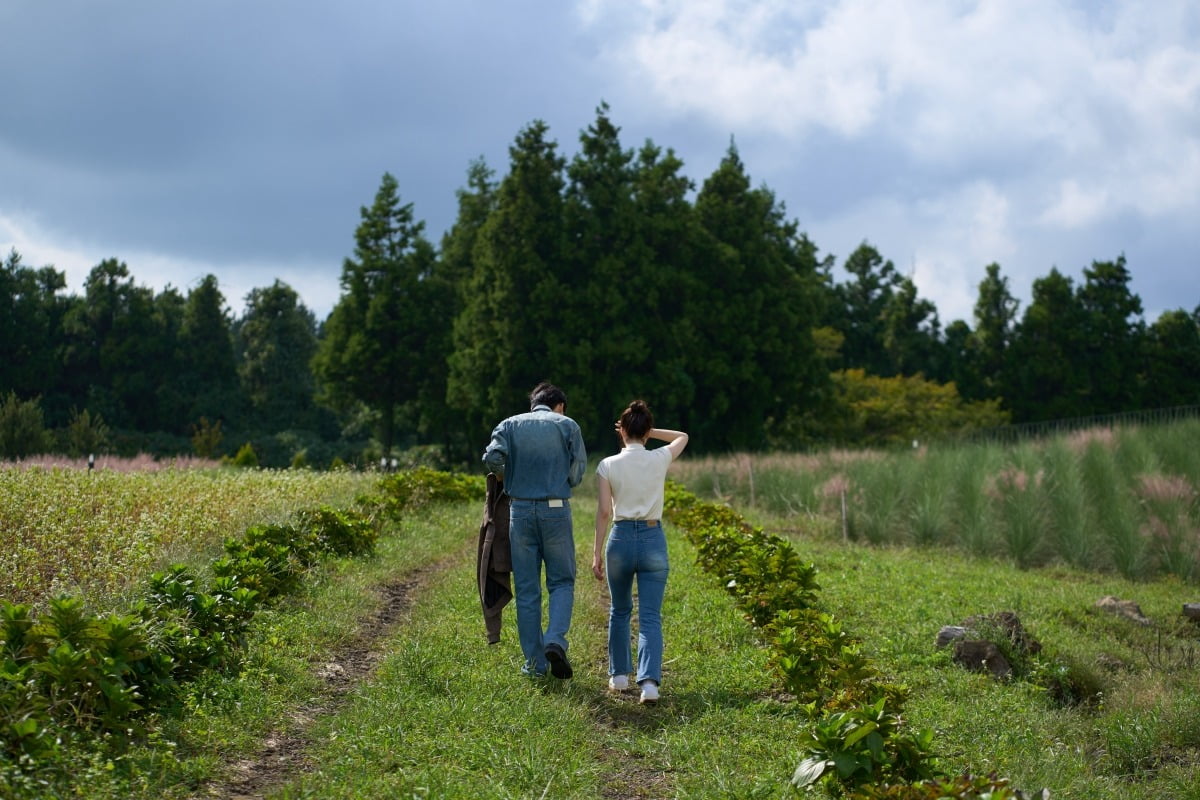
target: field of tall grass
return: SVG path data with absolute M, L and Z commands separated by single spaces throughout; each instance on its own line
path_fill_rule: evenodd
M 855 542 L 953 548 L 975 556 L 1006 559 L 1021 567 L 1061 564 L 1080 569 L 1114 572 L 1132 580 L 1167 574 L 1191 583 L 1200 580 L 1200 420 L 1161 426 L 1095 429 L 1017 445 L 981 444 L 933 446 L 894 452 L 832 452 L 813 455 L 776 454 L 680 460 L 672 475 L 701 496 L 723 500 L 768 516 L 783 529 L 794 526 Z
M 240 470 L 203 462 L 162 463 L 147 459 L 102 459 L 89 471 L 85 461 L 0 464 L 0 599 L 40 606 L 51 596 L 62 593 L 84 596 L 96 607 L 105 607 L 130 586 L 171 561 L 196 563 L 219 549 L 225 537 L 238 535 L 250 524 L 282 522 L 297 509 L 322 503 L 347 504 L 375 478 L 356 472 L 315 473 L 307 471 Z

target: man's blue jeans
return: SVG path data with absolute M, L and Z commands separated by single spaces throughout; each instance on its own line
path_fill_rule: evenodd
M 569 501 L 563 499 L 561 507 L 551 507 L 546 500 L 520 500 L 513 498 L 510 505 L 510 546 L 519 642 L 525 658 L 524 671 L 529 674 L 542 675 L 549 669 L 544 648 L 553 642 L 568 651 L 567 636 L 572 616 L 576 565 L 572 518 Z M 543 562 L 545 567 L 548 608 L 547 626 L 542 631 L 541 571 Z
M 632 669 L 630 624 L 633 604 L 633 584 L 636 576 L 638 592 L 638 654 L 637 683 L 650 678 L 661 685 L 663 648 L 661 611 L 669 570 L 666 541 L 661 521 L 651 525 L 641 520 L 618 520 L 612 527 L 606 548 L 606 569 L 611 599 L 608 642 L 610 675 L 630 674 Z

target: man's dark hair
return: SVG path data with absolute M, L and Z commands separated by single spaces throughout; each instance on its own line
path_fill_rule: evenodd
M 545 405 L 553 409 L 561 404 L 565 407 L 567 399 L 565 393 L 559 388 L 548 382 L 544 381 L 535 386 L 530 395 L 530 405 L 531 409 L 538 405 Z

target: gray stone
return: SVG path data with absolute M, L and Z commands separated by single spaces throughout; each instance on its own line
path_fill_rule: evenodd
M 948 625 L 942 627 L 939 631 L 936 638 L 936 646 L 940 648 L 948 645 L 951 643 L 966 637 L 968 631 L 965 627 Z

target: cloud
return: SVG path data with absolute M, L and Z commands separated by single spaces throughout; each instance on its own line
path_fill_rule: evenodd
M 1192 290 L 1187 254 L 1200 245 L 1196 233 L 1179 235 L 1200 215 L 1200 7 L 1190 0 L 1083 2 L 1068 0 L 932 0 L 819 0 L 812 2 L 729 0 L 596 0 L 583 4 L 585 25 L 612 26 L 623 19 L 604 51 L 609 67 L 646 89 L 646 101 L 736 133 L 749 169 L 764 161 L 773 169 L 766 181 L 790 202 L 817 245 L 843 256 L 865 238 L 913 274 L 921 292 L 936 302 L 943 320 L 969 316 L 984 265 L 998 261 L 1018 292 L 1056 265 L 1071 271 L 1126 251 L 1134 268 L 1173 270 L 1176 282 Z M 1151 239 L 1156 231 L 1174 236 L 1176 254 L 1164 263 Z
M 1074 179 L 1067 179 L 1060 183 L 1057 197 L 1053 204 L 1040 215 L 1039 221 L 1045 224 L 1066 228 L 1081 228 L 1096 221 L 1103 216 L 1108 204 L 1108 195 L 1104 189 L 1085 191 Z

